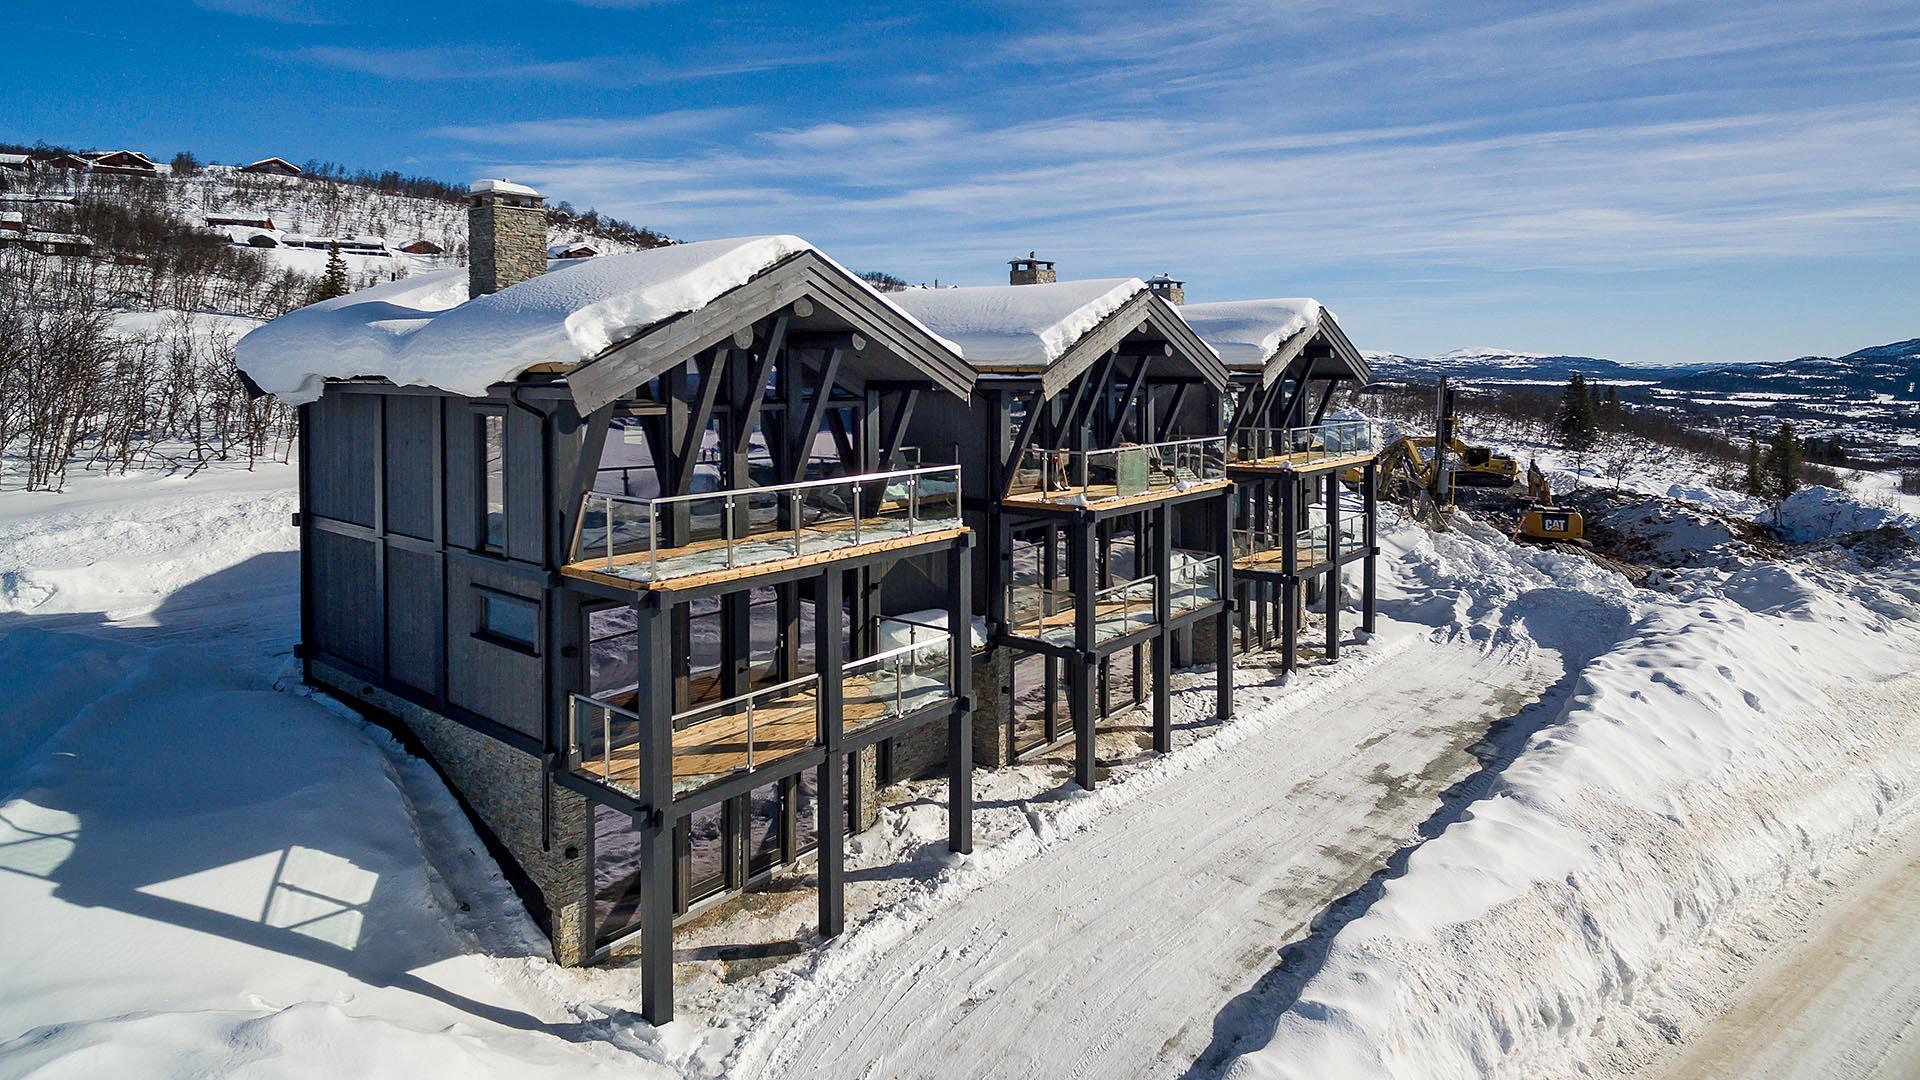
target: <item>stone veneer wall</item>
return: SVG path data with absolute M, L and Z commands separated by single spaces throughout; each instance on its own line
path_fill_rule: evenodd
M 518 198 L 530 206 L 507 202 L 492 193 L 483 192 L 470 196 L 469 220 L 470 294 L 474 296 L 490 294 L 544 273 L 547 258 L 545 212 L 537 198 Z
M 1004 695 L 1009 678 L 1012 650 L 1002 647 L 991 647 L 975 652 L 972 664 L 972 725 L 972 743 L 976 765 L 992 768 L 1002 767 L 1011 761 L 1011 749 L 1008 740 Z
M 313 680 L 337 694 L 399 719 L 412 732 L 473 814 L 480 818 L 475 824 L 506 849 L 544 899 L 547 910 L 548 932 L 556 961 L 566 965 L 584 964 L 591 958 L 590 919 L 593 897 L 590 853 L 591 809 L 585 798 L 558 786 L 551 791 L 552 836 L 550 848 L 542 850 L 542 778 L 539 760 L 454 721 L 346 675 L 316 660 L 311 663 Z

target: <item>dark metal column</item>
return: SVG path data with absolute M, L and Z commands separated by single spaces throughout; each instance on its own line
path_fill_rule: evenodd
M 1232 651 L 1229 647 L 1232 618 L 1233 553 L 1231 531 L 1232 514 L 1231 500 L 1225 492 L 1219 496 L 1216 518 L 1218 528 L 1216 550 L 1220 557 L 1220 571 L 1219 594 L 1223 602 L 1221 610 L 1216 616 L 1216 715 L 1222 719 L 1232 716 L 1233 691 L 1232 670 Z
M 844 862 L 848 817 L 846 793 L 846 757 L 842 750 L 842 688 L 839 675 L 844 661 L 841 633 L 843 618 L 843 571 L 832 567 L 817 581 L 816 626 L 816 656 L 819 679 L 817 694 L 825 759 L 819 771 L 819 797 L 817 805 L 819 933 L 826 938 L 837 936 L 844 927 Z
M 671 814 L 672 786 L 672 683 L 656 676 L 671 669 L 671 607 L 661 603 L 659 593 L 649 592 L 635 601 L 639 669 L 645 677 L 639 683 L 635 710 L 641 719 L 638 752 L 638 796 L 643 808 L 634 822 L 641 836 L 641 961 L 642 1017 L 657 1027 L 673 1020 L 674 821 Z
M 1152 741 L 1155 752 L 1164 754 L 1171 751 L 1171 716 L 1170 693 L 1172 633 L 1168 628 L 1171 614 L 1173 507 L 1164 505 L 1150 514 L 1155 573 L 1158 579 L 1155 604 L 1158 630 L 1153 640 L 1152 689 L 1153 700 Z
M 948 626 L 951 637 L 951 668 L 955 701 L 949 724 L 949 851 L 963 854 L 972 852 L 972 687 L 971 664 L 972 647 L 971 606 L 972 533 L 948 549 Z
M 1281 535 L 1283 577 L 1281 591 L 1282 664 L 1283 672 L 1290 673 L 1297 669 L 1300 579 L 1298 573 L 1297 513 L 1299 488 L 1298 473 L 1287 472 L 1282 482 Z
M 1328 660 L 1338 660 L 1340 647 L 1339 610 L 1341 595 L 1341 555 L 1339 539 L 1339 486 L 1337 470 L 1328 470 L 1324 479 L 1329 566 L 1325 578 L 1324 594 L 1325 602 L 1326 656 Z
M 1377 597 L 1377 462 L 1369 461 L 1363 470 L 1364 539 L 1366 554 L 1363 560 L 1362 611 L 1361 629 L 1369 634 L 1375 633 Z
M 1068 525 L 1069 581 L 1074 593 L 1076 653 L 1065 661 L 1068 671 L 1068 703 L 1075 734 L 1075 780 L 1083 789 L 1093 790 L 1095 786 L 1095 739 L 1097 711 L 1093 693 L 1093 680 L 1097 659 L 1094 652 L 1096 621 L 1093 556 L 1094 552 L 1094 518 L 1084 513 L 1075 516 Z

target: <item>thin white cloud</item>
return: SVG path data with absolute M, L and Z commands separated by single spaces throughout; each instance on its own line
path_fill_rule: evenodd
M 426 134 L 478 144 L 497 146 L 520 145 L 548 148 L 602 146 L 648 139 L 709 134 L 736 124 L 754 111 L 746 108 L 711 108 L 669 111 L 637 117 L 569 117 L 442 126 L 427 130 Z
M 193 0 L 194 5 L 207 11 L 294 25 L 323 25 L 329 21 L 310 0 Z

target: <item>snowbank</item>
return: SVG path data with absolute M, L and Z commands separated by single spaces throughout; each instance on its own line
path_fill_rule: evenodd
M 1898 529 L 1916 540 L 1920 540 L 1920 518 L 1883 507 L 1864 505 L 1845 492 L 1822 486 L 1813 486 L 1800 489 L 1783 501 L 1779 508 L 1778 529 L 1789 543 L 1807 543 L 1851 533 L 1890 527 Z
M 978 367 L 1013 366 L 1044 366 L 1066 354 L 1082 337 L 1147 288 L 1140 278 L 1091 280 L 1015 286 L 985 286 L 944 289 L 913 289 L 887 294 L 888 299 L 939 335 L 956 343 L 966 360 Z
M 1238 1078 L 1391 1077 L 1397 1080 L 1619 1073 L 1647 1059 L 1712 1005 L 1700 986 L 1729 964 L 1704 953 L 1757 947 L 1742 928 L 1819 878 L 1878 830 L 1886 815 L 1908 812 L 1920 767 L 1913 749 L 1920 722 L 1912 631 L 1838 594 L 1793 565 L 1763 564 L 1731 573 L 1681 572 L 1673 577 L 1675 595 L 1630 601 L 1631 633 L 1582 672 L 1563 720 L 1540 733 L 1464 819 L 1418 849 L 1376 902 L 1330 940 L 1323 963 L 1278 1021 L 1269 1044 L 1239 1060 L 1227 1075 Z M 1899 675 L 1907 681 L 1869 695 L 1862 688 Z
M 1223 363 L 1230 367 L 1258 369 L 1288 340 L 1319 325 L 1323 309 L 1319 302 L 1310 298 L 1278 298 L 1261 300 L 1231 301 L 1184 305 L 1179 310 L 1182 317 L 1219 355 Z
M 666 318 L 699 309 L 785 258 L 812 247 L 799 237 L 780 235 L 706 241 L 557 264 L 546 273 L 491 295 L 469 299 L 465 269 L 424 273 L 316 304 L 276 319 L 242 339 L 236 348 L 236 362 L 261 388 L 295 404 L 318 398 L 324 379 L 380 375 L 402 385 L 427 385 L 469 396 L 483 396 L 489 387 L 540 364 L 576 364 Z

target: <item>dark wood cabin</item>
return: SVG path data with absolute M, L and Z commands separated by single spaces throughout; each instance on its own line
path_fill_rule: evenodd
M 1340 624 L 1342 578 L 1347 565 L 1361 563 L 1361 630 L 1374 630 L 1377 556 L 1376 439 L 1369 421 L 1326 419 L 1335 390 L 1343 384 L 1363 386 L 1370 377 L 1365 361 L 1328 311 L 1308 298 L 1183 305 L 1181 315 L 1217 350 L 1232 376 L 1233 391 L 1227 430 L 1230 460 L 1226 471 L 1234 483 L 1234 564 L 1239 652 L 1281 647 L 1283 670 L 1297 668 L 1305 605 L 1321 603 L 1325 613 L 1324 656 L 1337 660 L 1343 639 Z
M 1232 711 L 1227 650 L 1208 643 L 1225 640 L 1231 569 L 1221 408 L 1227 372 L 1168 304 L 1136 280 L 1055 282 L 1051 265 L 1031 257 L 1013 263 L 1010 286 L 900 291 L 891 298 L 934 330 L 957 341 L 980 377 L 969 400 L 928 402 L 913 415 L 908 441 L 963 465 L 967 523 L 985 539 L 975 561 L 973 606 L 985 616 L 987 647 L 976 660 L 974 695 L 975 761 L 994 766 L 1073 743 L 1076 782 L 1091 790 L 1098 779 L 1097 725 L 1150 700 L 1152 744 L 1159 753 L 1171 748 L 1170 674 L 1176 647 L 1196 651 L 1217 665 L 1219 715 Z
M 240 167 L 239 171 L 244 173 L 274 175 L 289 177 L 301 176 L 302 170 L 286 160 L 276 157 L 268 157 Z
M 639 951 L 645 1017 L 658 1024 L 671 1019 L 674 924 L 804 858 L 817 860 L 819 933 L 832 937 L 844 924 L 844 839 L 872 818 L 877 758 L 890 758 L 894 775 L 947 775 L 951 849 L 971 850 L 971 531 L 960 512 L 961 470 L 917 459 L 902 437 L 917 402 L 967 401 L 976 376 L 949 347 L 829 259 L 802 247 L 690 310 L 637 328 L 580 362 L 523 369 L 478 397 L 369 377 L 330 380 L 301 410 L 302 646 L 307 680 L 392 719 L 442 770 L 550 933 L 558 959 L 572 964 Z M 493 190 L 476 194 L 475 228 L 496 230 L 475 271 L 510 293 L 595 266 L 613 282 L 655 260 L 686 259 L 698 244 L 596 259 L 515 284 L 509 269 L 545 263 L 542 246 L 509 256 L 511 243 L 540 236 L 538 196 L 494 202 Z M 242 345 L 241 365 L 270 391 L 295 384 L 268 371 L 303 341 L 297 312 Z M 391 315 L 405 281 L 365 292 L 369 322 Z

